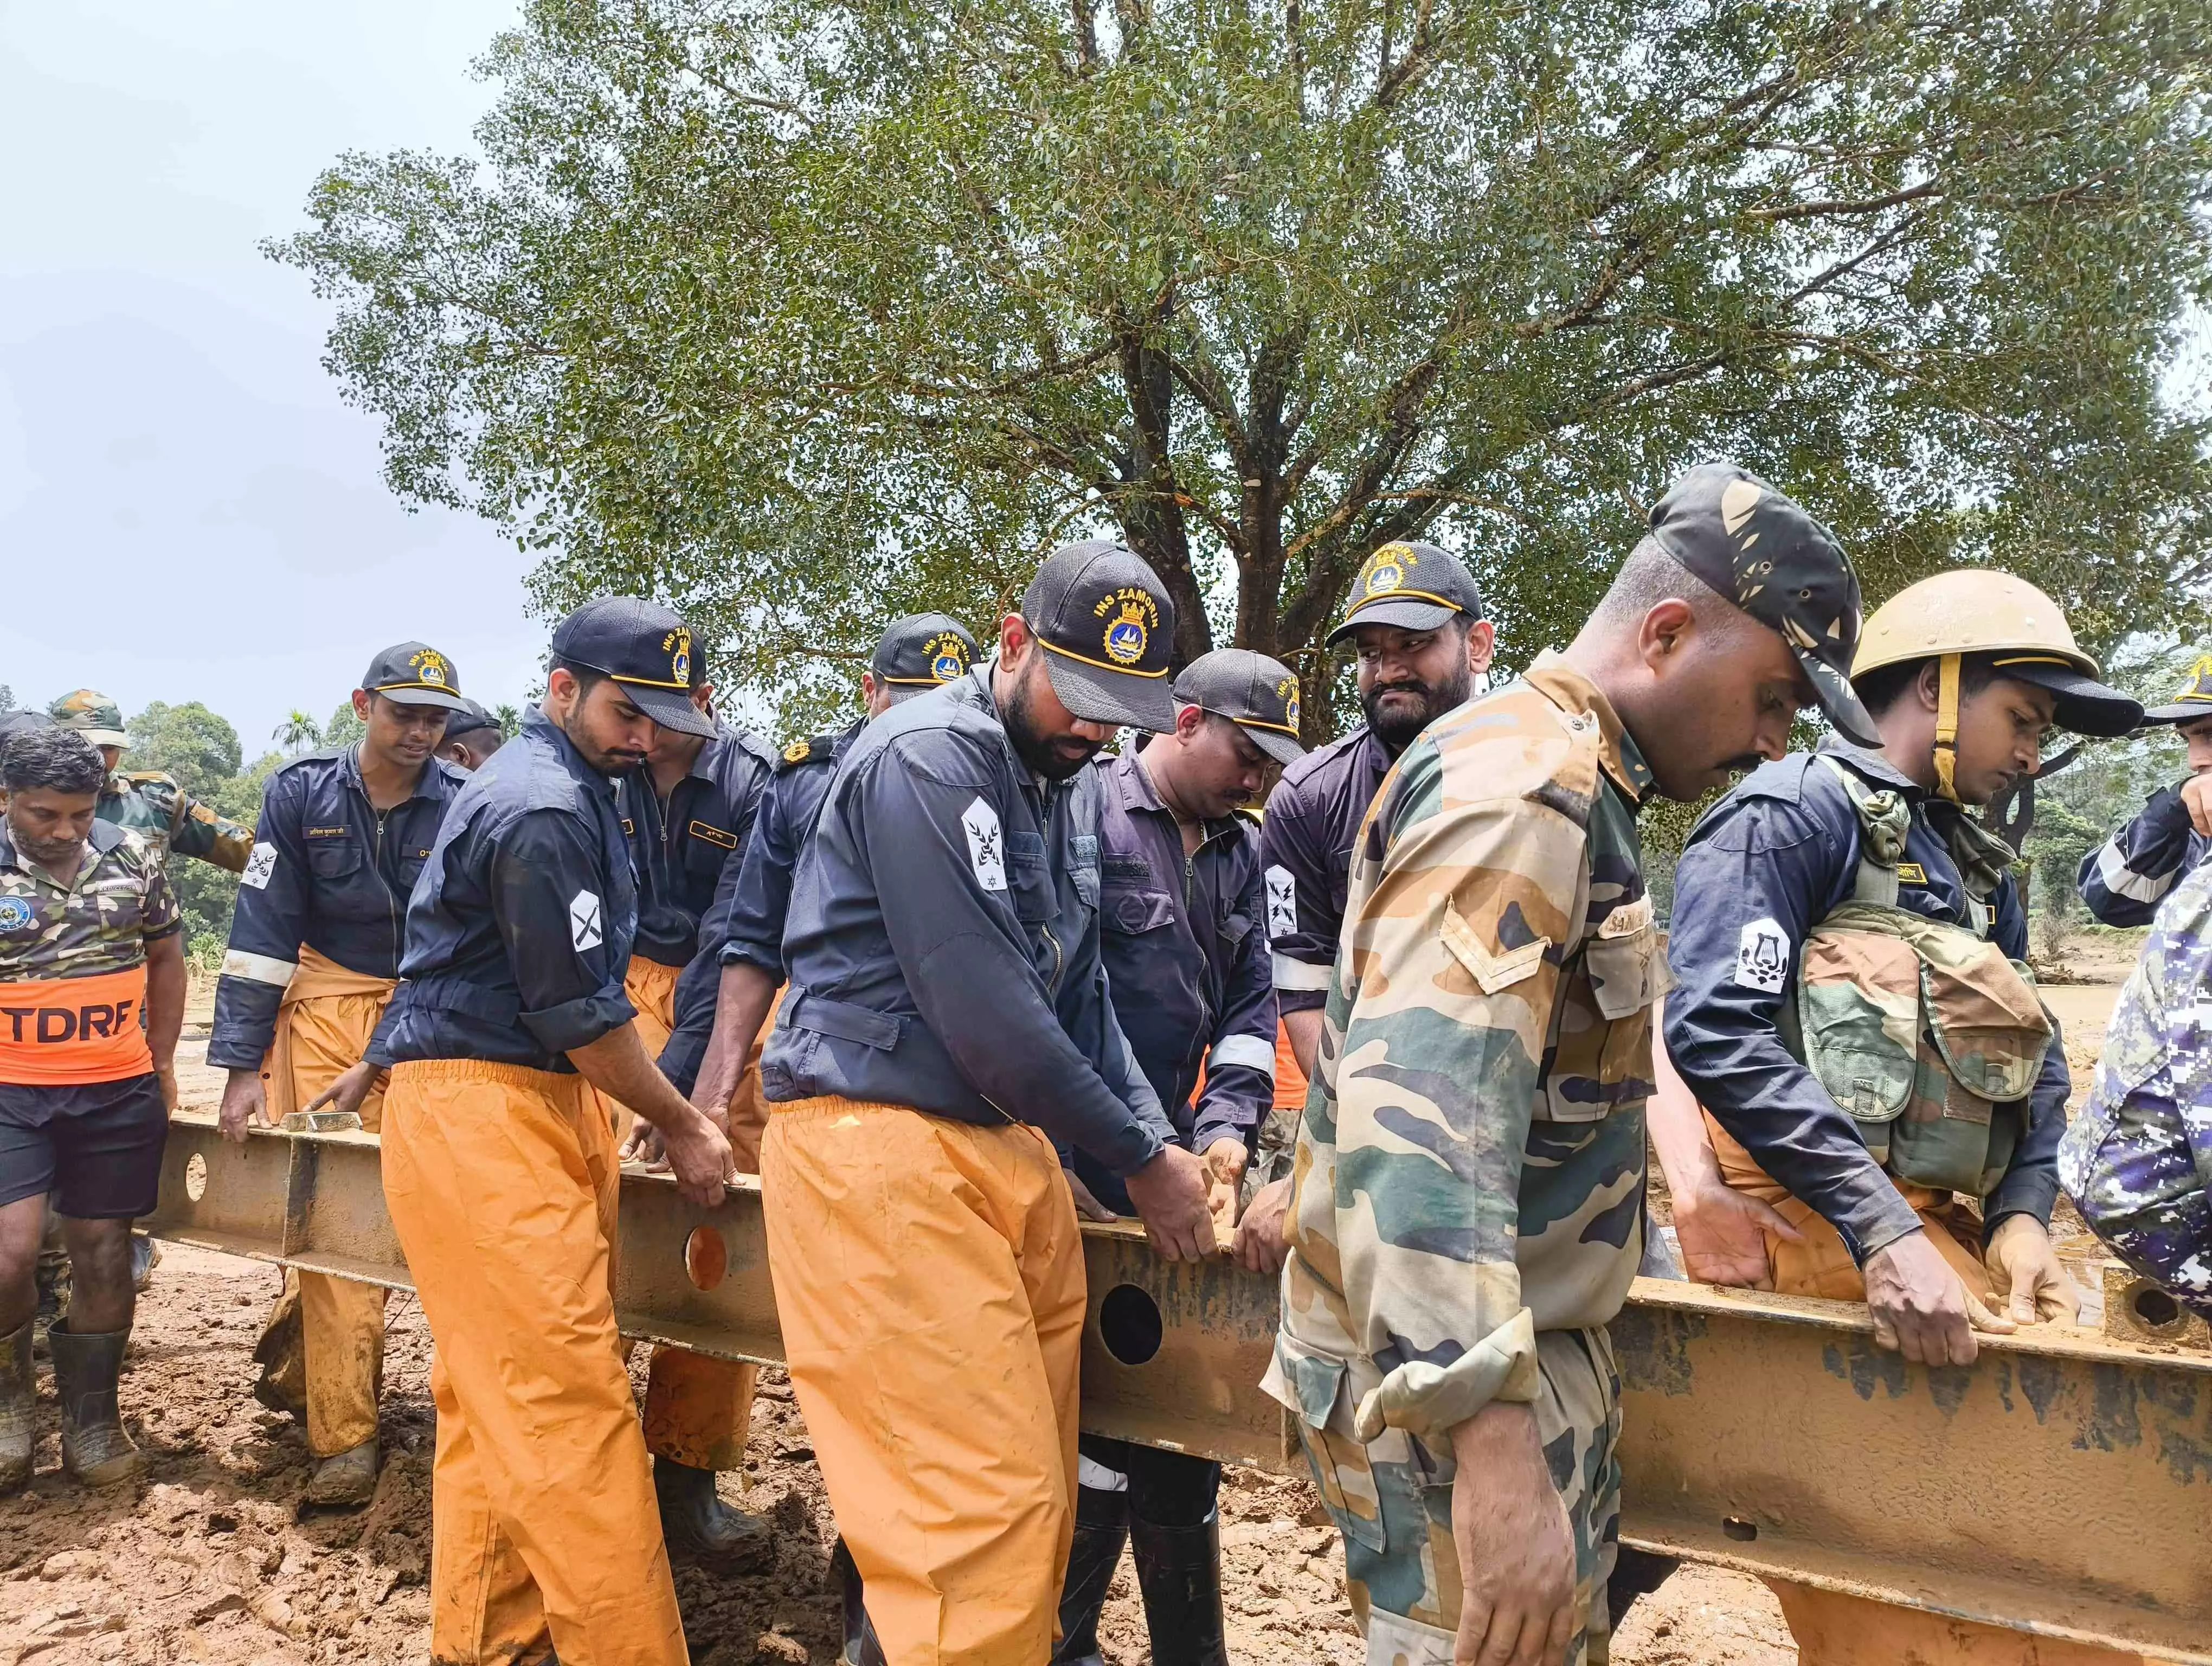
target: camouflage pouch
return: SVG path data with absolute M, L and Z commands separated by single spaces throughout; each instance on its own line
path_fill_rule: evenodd
M 1547 1043 L 1549 1060 L 1538 1117 L 1558 1122 L 1595 1122 L 1649 1098 L 1654 1089 L 1650 1057 L 1653 1006 L 1674 982 L 1650 898 L 1644 896 L 1613 909 L 1562 969 L 1561 998 L 1554 1003 Z
M 1796 1008 L 1806 1063 L 1841 1107 L 1852 1115 L 1870 1150 L 1897 1178 L 1928 1187 L 1985 1195 L 2008 1167 L 2021 1131 L 2022 1104 L 2035 1082 L 2055 1030 L 2027 969 L 1966 928 L 1878 904 L 1854 902 L 1840 905 L 1808 935 L 1802 958 Z

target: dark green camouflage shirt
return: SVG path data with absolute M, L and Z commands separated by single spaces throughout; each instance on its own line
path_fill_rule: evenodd
M 254 845 L 253 829 L 225 818 L 187 793 L 172 776 L 157 771 L 116 771 L 110 774 L 99 798 L 96 812 L 98 818 L 139 834 L 153 850 L 157 862 L 165 864 L 170 854 L 198 858 L 231 873 L 242 873 Z
M 0 982 L 32 982 L 96 976 L 129 970 L 144 961 L 146 943 L 170 936 L 183 928 L 179 909 L 161 864 L 144 839 L 131 832 L 95 821 L 71 886 L 64 887 L 44 868 L 17 852 L 3 823 L 0 823 Z

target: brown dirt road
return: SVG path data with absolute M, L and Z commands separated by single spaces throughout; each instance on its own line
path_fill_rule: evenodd
M 51 1383 L 41 1367 L 42 1442 L 33 1488 L 0 1504 L 0 1666 L 205 1663 L 211 1666 L 428 1666 L 427 1565 L 434 1418 L 427 1387 L 428 1335 L 411 1298 L 392 1301 L 382 1429 L 387 1461 L 374 1503 L 359 1514 L 304 1515 L 296 1505 L 307 1462 L 301 1431 L 252 1400 L 252 1347 L 278 1280 L 274 1269 L 249 1261 L 170 1246 L 142 1304 L 123 1393 L 126 1423 L 154 1460 L 147 1485 L 106 1494 L 81 1491 L 60 1475 Z M 725 1495 L 770 1516 L 781 1529 L 777 1566 L 757 1578 L 725 1579 L 679 1566 L 677 1586 L 695 1660 L 714 1666 L 834 1662 L 838 1609 L 825 1575 L 835 1529 L 805 1432 L 780 1372 L 769 1371 L 755 1413 L 744 1479 L 724 1477 Z M 1232 1659 L 1274 1666 L 1352 1666 L 1361 1654 L 1342 1602 L 1340 1549 L 1309 1487 L 1232 1471 L 1224 1494 L 1224 1583 Z M 1774 1601 L 1757 1581 L 1716 1569 L 1687 1568 L 1625 1618 L 1613 1654 L 1623 1666 L 1784 1666 L 1797 1657 Z M 1141 1610 L 1125 1560 L 1101 1633 L 1109 1666 L 1137 1666 L 1148 1658 Z M 2094 1055 L 2112 989 L 2059 990 L 2078 1077 Z M 218 1084 L 213 1072 L 186 1067 L 187 1097 L 211 1105 Z

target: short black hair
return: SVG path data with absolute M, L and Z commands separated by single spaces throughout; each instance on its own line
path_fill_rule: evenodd
M 608 679 L 611 674 L 603 670 L 555 656 L 548 665 L 548 678 L 555 670 L 566 670 L 575 678 L 580 686 L 580 695 L 587 694 L 597 683 Z
M 0 781 L 9 792 L 43 789 L 73 794 L 96 794 L 106 782 L 108 771 L 100 751 L 74 730 L 55 727 L 20 732 L 9 736 L 0 748 Z
M 1923 667 L 1940 656 L 1933 655 L 1881 666 L 1853 679 L 1853 686 L 1869 714 L 1877 716 L 1888 713 L 1916 681 Z M 1998 677 L 1992 654 L 1983 654 L 1961 656 L 1960 695 L 1962 700 L 1978 695 Z

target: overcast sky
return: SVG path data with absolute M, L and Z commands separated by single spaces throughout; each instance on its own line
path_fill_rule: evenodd
M 0 679 L 27 705 L 79 685 L 102 688 L 134 712 L 152 700 L 201 700 L 236 725 L 250 759 L 294 706 L 325 718 L 383 645 L 420 636 L 456 660 L 465 691 L 492 702 L 520 699 L 533 680 L 544 627 L 523 614 L 525 558 L 482 521 L 431 508 L 410 515 L 381 483 L 377 424 L 345 406 L 319 362 L 329 315 L 299 272 L 261 257 L 256 240 L 299 228 L 310 182 L 342 149 L 462 149 L 492 92 L 467 65 L 514 13 L 514 0 L 0 0 Z

